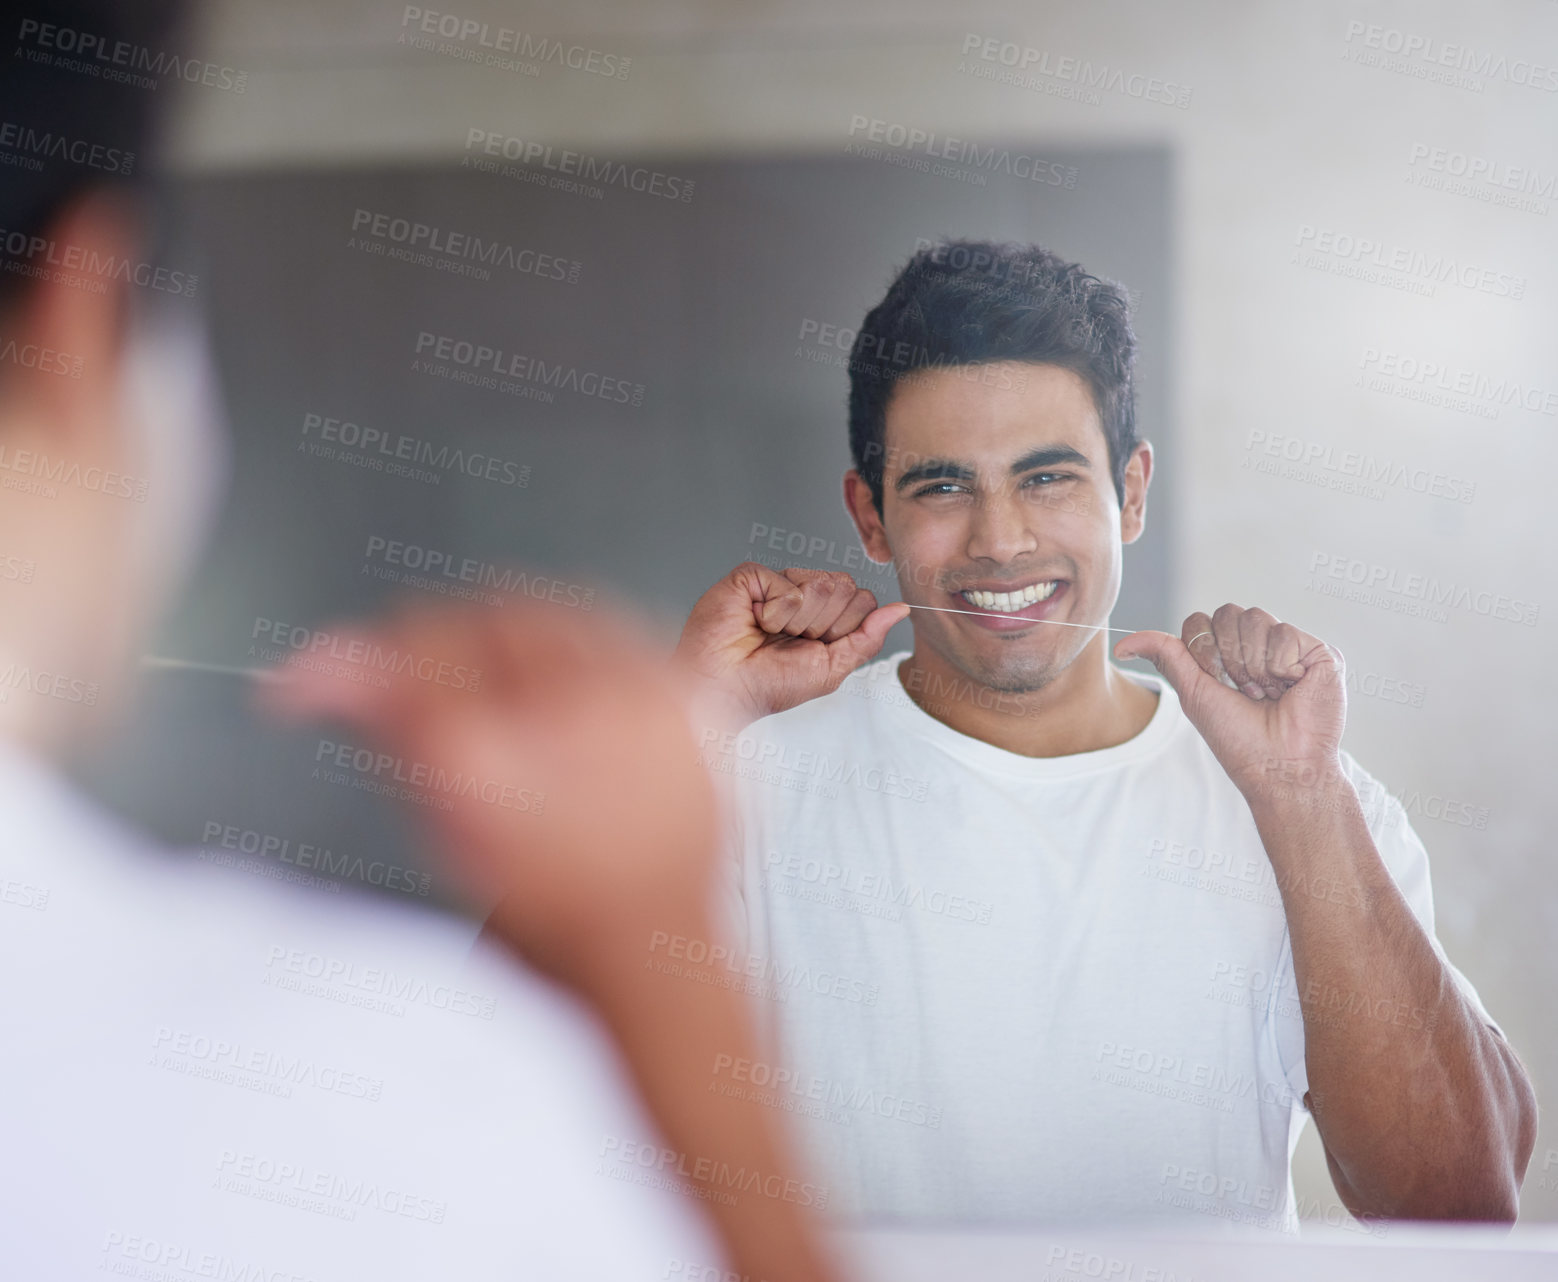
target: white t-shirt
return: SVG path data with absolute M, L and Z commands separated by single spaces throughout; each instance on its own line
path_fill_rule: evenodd
M 280 884 L 262 873 L 285 865 L 253 859 L 231 868 L 153 849 L 102 815 L 49 771 L 0 744 L 0 1133 L 0 1252 L 4 1276 L 37 1280 L 112 1276 L 245 1282 L 348 1282 L 353 1279 L 693 1278 L 722 1262 L 696 1201 L 665 1188 L 658 1142 L 600 1028 L 563 994 L 476 941 L 475 924 L 421 908 Z
M 1200 1231 L 1221 1223 L 1297 1231 L 1289 1162 L 1306 1118 L 1304 1038 L 1281 895 L 1247 805 L 1160 677 L 1127 674 L 1159 693 L 1156 711 L 1142 733 L 1117 747 L 1053 758 L 1027 758 L 955 731 L 917 707 L 899 681 L 900 653 L 857 670 L 837 692 L 704 744 L 705 764 L 734 778 L 730 911 L 772 1040 L 764 1063 L 722 1066 L 723 1090 L 757 1092 L 798 1120 L 833 1214 L 852 1218 L 990 1222 L 1171 1220 Z M 1427 857 L 1398 802 L 1343 754 L 1384 863 L 1431 940 L 1433 913 Z M 1425 1012 L 1379 1005 L 1371 1016 L 1423 1030 Z M 1348 888 L 1300 881 L 1294 888 L 1336 901 Z M 1359 998 L 1337 993 L 1325 998 L 1357 1019 Z M 1450 970 L 1484 1020 L 1474 988 Z

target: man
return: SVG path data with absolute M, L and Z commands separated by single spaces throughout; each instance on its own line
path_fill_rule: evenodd
M 374 686 L 298 671 L 274 695 L 282 714 L 333 717 L 353 742 L 407 759 L 430 780 L 478 780 L 480 788 L 429 783 L 435 834 L 453 881 L 491 915 L 491 934 L 557 983 L 518 970 L 465 919 L 299 890 L 158 850 L 99 812 L 67 782 L 60 766 L 123 705 L 147 627 L 194 553 L 214 497 L 198 344 L 181 298 L 158 306 L 143 280 L 150 204 L 138 185 L 159 93 L 125 65 L 190 65 L 171 5 L 79 2 L 0 9 L 0 26 L 16 43 L 0 91 L 9 167 L 0 202 L 0 815 L 0 1095 L 7 1103 L 0 1177 L 0 1248 L 6 1277 L 416 1278 L 699 1278 L 732 1262 L 757 1277 L 821 1280 L 832 1275 L 812 1243 L 771 1113 L 707 1100 L 697 1073 L 714 1054 L 750 1057 L 750 1032 L 734 992 L 645 976 L 642 944 L 654 928 L 705 935 L 715 834 L 711 789 L 694 756 L 684 689 L 653 659 L 642 635 L 608 611 L 575 620 L 554 609 L 408 613 L 360 632 L 364 643 L 483 671 L 481 696 L 409 677 Z
M 1187 617 L 1180 637 L 1141 631 L 1116 643 L 1114 658 L 1146 657 L 1162 676 L 1138 676 L 1111 665 L 1106 626 L 1120 586 L 1122 548 L 1143 532 L 1154 454 L 1134 426 L 1131 331 L 1124 291 L 1039 248 L 955 241 L 918 252 L 862 324 L 852 355 L 846 504 L 871 560 L 895 563 L 904 603 L 881 607 L 847 575 L 742 564 L 697 602 L 678 650 L 747 730 L 703 732 L 706 764 L 737 779 L 747 801 L 731 840 L 737 933 L 773 974 L 806 976 L 773 1014 L 770 1076 L 804 1084 L 809 1142 L 845 1213 L 891 1219 L 1233 1221 L 1295 1232 L 1290 1154 L 1312 1113 L 1341 1199 L 1356 1216 L 1512 1221 L 1535 1134 L 1535 1099 L 1517 1056 L 1435 938 L 1427 858 L 1401 807 L 1340 748 L 1346 708 L 1340 653 L 1294 625 L 1233 604 Z M 914 606 L 914 649 L 859 669 Z

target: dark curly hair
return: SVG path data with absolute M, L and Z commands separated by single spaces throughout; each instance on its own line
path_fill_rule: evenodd
M 886 411 L 898 381 L 915 372 L 938 367 L 976 366 L 1010 361 L 1056 365 L 1072 370 L 1088 383 L 1108 444 L 1113 483 L 1122 504 L 1125 468 L 1138 442 L 1133 374 L 1136 341 L 1130 323 L 1130 302 L 1124 286 L 1096 277 L 1038 245 L 950 239 L 919 249 L 897 275 L 883 300 L 868 313 L 855 338 L 850 355 L 849 438 L 854 465 L 869 485 L 879 515 L 883 507 Z

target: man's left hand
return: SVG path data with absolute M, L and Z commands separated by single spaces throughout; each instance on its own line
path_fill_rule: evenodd
M 1113 647 L 1116 659 L 1139 657 L 1149 660 L 1176 690 L 1185 713 L 1234 782 L 1251 801 L 1275 779 L 1300 780 L 1331 778 L 1337 772 L 1346 708 L 1343 658 L 1336 649 L 1261 609 L 1225 604 L 1209 616 L 1201 611 L 1186 617 L 1179 639 L 1160 631 L 1136 631 Z

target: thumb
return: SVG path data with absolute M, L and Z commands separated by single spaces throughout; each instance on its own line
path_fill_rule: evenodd
M 1210 680 L 1180 639 L 1164 632 L 1147 630 L 1131 634 L 1116 644 L 1114 654 L 1117 659 L 1143 658 L 1149 661 L 1169 682 L 1183 702 L 1187 694 L 1204 680 Z
M 840 656 L 851 671 L 877 654 L 882 647 L 891 628 L 909 616 L 909 605 L 899 602 L 877 608 L 865 618 L 856 630 L 829 645 L 830 656 Z M 837 664 L 841 658 L 835 658 Z

